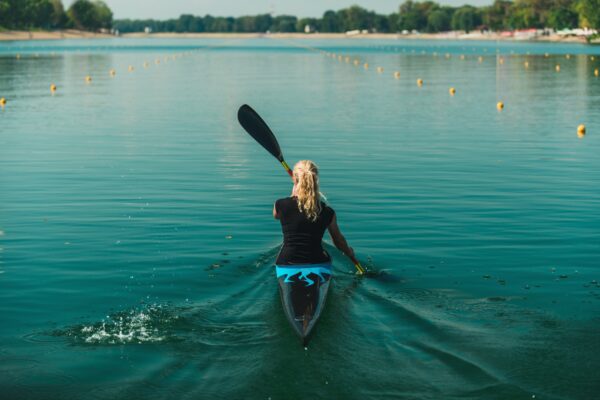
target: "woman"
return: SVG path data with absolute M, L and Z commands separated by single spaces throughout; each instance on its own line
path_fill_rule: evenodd
M 314 272 L 322 278 L 322 273 L 331 275 L 331 256 L 322 248 L 322 240 L 325 230 L 329 231 L 334 245 L 351 259 L 355 256 L 353 250 L 348 245 L 338 226 L 334 210 L 323 202 L 320 197 L 317 165 L 307 159 L 296 163 L 293 170 L 293 178 L 294 184 L 291 197 L 280 199 L 275 202 L 273 213 L 274 218 L 279 219 L 281 223 L 283 234 L 283 245 L 276 260 L 277 276 L 287 275 L 286 281 L 291 277 L 289 267 L 295 266 L 294 270 L 303 269 L 305 273 L 299 277 L 309 283 L 313 280 L 308 278 L 309 272 Z
M 280 220 L 284 237 L 283 244 L 276 261 L 276 274 L 278 279 L 282 303 L 287 319 L 302 339 L 304 346 L 308 342 L 310 334 L 323 310 L 332 274 L 331 269 L 331 256 L 322 248 L 322 238 L 327 228 L 335 245 L 350 258 L 354 257 L 353 249 L 349 247 L 337 224 L 334 210 L 322 201 L 320 196 L 317 166 L 312 161 L 304 160 L 294 165 L 293 174 L 294 184 L 291 197 L 280 199 L 274 203 L 273 217 Z

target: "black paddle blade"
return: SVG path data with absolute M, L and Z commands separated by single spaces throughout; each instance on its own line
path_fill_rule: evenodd
M 281 150 L 276 138 L 268 126 L 260 116 L 248 105 L 244 104 L 238 109 L 238 120 L 242 127 L 260 144 L 271 154 L 281 162 L 284 161 Z

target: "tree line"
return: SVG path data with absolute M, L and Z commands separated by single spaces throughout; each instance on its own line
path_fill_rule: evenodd
M 95 31 L 102 29 L 111 29 L 113 22 L 113 14 L 109 7 L 101 0 L 76 0 L 66 11 L 61 0 L 0 0 L 0 28 L 20 30 L 41 29 L 51 30 L 58 29 L 68 29 L 72 28 L 84 30 Z
M 123 33 L 144 31 L 146 27 L 155 32 L 304 32 L 306 25 L 319 32 L 343 32 L 360 29 L 373 32 L 392 33 L 405 31 L 438 32 L 457 30 L 469 32 L 476 29 L 505 30 L 532 28 L 547 28 L 560 29 L 581 27 L 600 28 L 600 0 L 495 0 L 492 5 L 480 7 L 466 5 L 459 7 L 444 6 L 432 1 L 418 1 L 407 0 L 399 6 L 398 12 L 387 15 L 378 14 L 358 6 L 354 6 L 336 11 L 326 11 L 321 18 L 299 18 L 289 15 L 273 16 L 269 14 L 236 17 L 197 16 L 186 14 L 176 19 L 160 20 L 113 20 L 112 10 L 101 0 L 77 0 L 65 11 L 61 0 L 0 0 L 0 29 L 53 29 L 74 28 L 93 31 L 114 28 Z
M 116 20 L 113 26 L 123 33 L 143 31 L 147 27 L 156 32 L 304 32 L 306 25 L 319 32 L 343 32 L 359 29 L 373 32 L 392 33 L 405 31 L 438 32 L 457 30 L 468 32 L 477 29 L 487 29 L 496 31 L 535 28 L 571 29 L 579 27 L 600 28 L 600 0 L 495 0 L 492 5 L 480 7 L 467 5 L 459 7 L 444 6 L 432 1 L 421 1 L 407 0 L 399 6 L 398 12 L 387 15 L 381 15 L 358 6 L 354 6 L 336 11 L 326 11 L 321 18 L 299 18 L 289 15 L 272 16 L 268 13 L 254 16 L 226 17 L 183 15 L 176 19 L 162 20 Z

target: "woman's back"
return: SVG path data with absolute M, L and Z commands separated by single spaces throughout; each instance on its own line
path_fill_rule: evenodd
M 287 197 L 276 201 L 275 206 L 275 210 L 281 222 L 283 237 L 283 245 L 276 261 L 276 265 L 305 264 L 315 264 L 329 262 L 330 258 L 329 254 L 322 248 L 322 239 L 325 231 L 331 223 L 335 214 L 332 208 L 321 202 L 321 210 L 315 221 L 311 221 L 306 214 L 300 211 L 296 197 Z

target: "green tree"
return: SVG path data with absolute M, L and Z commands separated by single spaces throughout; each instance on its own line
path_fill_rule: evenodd
M 296 26 L 295 28 L 297 32 L 304 32 L 306 26 L 310 26 L 312 30 L 318 30 L 319 19 L 315 18 L 303 18 L 299 20 L 297 20 Z
M 102 1 L 97 0 L 93 1 L 87 0 L 76 0 L 68 10 L 67 15 L 74 26 L 79 29 L 94 31 L 104 28 L 109 29 L 112 25 L 113 14 L 109 7 Z
M 457 30 L 461 30 L 467 32 L 467 33 L 471 31 L 481 24 L 481 17 L 480 13 L 478 9 L 472 6 L 466 6 L 461 7 L 454 12 L 451 23 L 452 29 Z
M 430 32 L 440 32 L 449 31 L 451 28 L 451 23 L 454 9 L 450 7 L 445 7 L 443 8 L 435 9 L 428 15 L 427 22 L 427 30 Z
M 270 31 L 279 32 L 296 32 L 297 18 L 298 17 L 286 15 L 281 15 L 274 18 L 272 26 Z
M 28 20 L 26 24 L 30 27 L 42 27 L 48 29 L 51 27 L 51 20 L 54 8 L 50 0 L 27 0 L 24 2 L 25 6 L 24 12 Z
M 255 18 L 255 32 L 264 32 L 269 31 L 271 27 L 273 22 L 273 17 L 269 14 L 260 14 L 262 15 L 257 15 Z
M 579 14 L 580 20 L 580 24 L 584 27 L 592 28 L 596 29 L 600 29 L 600 0 L 580 0 L 577 5 L 577 9 Z
M 206 33 L 207 32 L 215 32 L 215 18 L 210 15 L 207 14 L 203 19 L 204 24 Z M 227 32 L 230 30 L 220 30 L 223 32 Z
M 542 28 L 547 26 L 549 17 L 549 13 L 552 8 L 552 0 L 516 0 L 512 5 L 509 13 L 508 22 L 510 26 L 520 29 L 525 28 Z
M 189 28 L 190 32 L 203 32 L 205 31 L 205 27 L 204 22 L 202 17 L 194 17 L 190 24 Z
M 382 15 L 378 15 L 374 13 L 372 13 L 372 29 L 377 32 L 379 32 L 386 33 L 391 31 L 391 27 L 390 22 L 388 17 Z
M 555 0 L 551 8 L 548 12 L 548 22 L 547 26 L 559 30 L 567 28 L 569 29 L 576 28 L 578 25 L 579 16 L 575 8 L 574 0 Z
M 6 0 L 0 0 L 0 27 L 9 27 L 11 21 L 10 20 L 9 15 L 11 7 L 10 1 Z
M 77 0 L 72 4 L 67 13 L 69 18 L 75 27 L 79 29 L 90 29 L 95 30 L 99 28 L 99 26 L 96 20 L 95 12 L 95 8 L 91 1 L 87 0 Z
M 388 16 L 388 23 L 390 31 L 391 32 L 398 32 L 400 29 L 400 15 L 397 13 L 393 13 Z
M 210 15 L 206 15 L 203 19 L 204 27 L 206 32 L 234 32 L 234 26 L 235 20 L 231 17 L 213 17 Z
M 511 10 L 512 2 L 508 0 L 495 0 L 491 6 L 485 7 L 482 10 L 482 21 L 484 25 L 493 30 L 499 30 L 507 27 L 507 19 Z
M 99 24 L 101 28 L 110 29 L 112 26 L 113 18 L 113 14 L 111 10 L 104 1 L 97 0 L 92 4 L 94 4 L 96 17 Z
M 67 16 L 65 12 L 64 7 L 61 0 L 51 0 L 52 8 L 52 12 L 50 18 L 50 24 L 52 28 L 61 28 L 65 26 L 67 22 Z
M 5 13 L 0 14 L 0 23 L 6 27 L 14 29 L 25 28 L 29 27 L 32 24 L 29 24 L 25 14 L 25 10 L 28 6 L 29 0 L 5 0 L 0 7 L 6 9 Z
M 399 11 L 400 17 L 399 28 L 402 30 L 406 30 L 413 31 L 411 30 L 423 31 L 427 29 L 429 13 L 440 7 L 438 4 L 431 1 L 421 2 L 414 2 L 411 0 L 406 0 L 400 7 Z
M 370 12 L 363 8 L 358 6 L 351 6 L 351 7 L 344 9 L 338 11 L 338 16 L 342 30 L 343 31 L 347 31 L 359 29 L 361 30 L 366 29 L 372 28 L 372 16 Z
M 256 18 L 252 16 L 243 16 L 235 19 L 234 28 L 234 32 L 245 32 L 243 33 L 252 32 L 257 32 Z
M 147 25 L 157 32 L 264 32 L 268 30 L 276 32 L 288 32 L 303 31 L 306 24 L 311 25 L 321 32 L 341 32 L 357 29 L 367 29 L 380 32 L 394 32 L 402 30 L 412 30 L 438 32 L 450 29 L 470 31 L 484 25 L 494 30 L 551 27 L 557 29 L 579 26 L 600 28 L 600 0 L 513 0 L 495 0 L 492 5 L 478 8 L 468 5 L 458 8 L 442 6 L 432 1 L 405 0 L 400 6 L 398 13 L 383 15 L 355 6 L 335 11 L 327 10 L 321 18 L 306 18 L 298 20 L 296 16 L 284 15 L 273 17 L 267 14 L 234 18 L 215 17 L 208 15 L 201 17 L 186 15 L 179 18 L 160 21 L 152 20 L 117 20 L 115 26 L 122 32 L 142 31 Z M 56 16 L 60 14 L 60 0 L 0 0 L 0 25 L 11 27 L 33 26 L 45 22 L 47 10 L 43 4 L 53 4 Z M 69 17 L 79 26 L 85 29 L 96 29 L 110 26 L 113 14 L 101 1 L 77 0 L 69 10 Z M 53 21 L 52 26 L 62 25 Z
M 181 33 L 186 32 L 191 32 L 190 28 L 195 18 L 193 15 L 185 14 L 181 15 L 180 15 L 179 19 L 176 21 L 175 26 L 175 32 Z
M 341 28 L 337 13 L 331 10 L 329 10 L 324 13 L 321 24 L 321 30 L 324 32 L 340 32 Z

